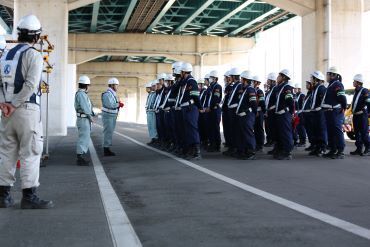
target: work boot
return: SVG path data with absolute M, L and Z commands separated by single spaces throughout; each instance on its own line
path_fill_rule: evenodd
M 339 151 L 335 154 L 336 155 L 331 158 L 333 159 L 344 159 L 345 156 L 343 151 Z
M 115 153 L 111 151 L 109 147 L 104 147 L 104 156 L 116 156 L 116 154 Z
M 368 147 L 366 147 L 364 151 L 361 155 L 362 156 L 370 156 L 370 148 Z
M 0 208 L 8 208 L 13 206 L 14 204 L 14 202 L 10 194 L 11 186 L 0 186 Z
M 193 155 L 192 159 L 195 160 L 200 160 L 202 158 L 201 155 L 201 149 L 199 144 L 196 144 L 193 149 Z
M 90 162 L 90 161 L 85 158 L 84 158 L 82 154 L 77 154 L 77 165 L 80 166 L 89 166 Z
M 36 195 L 36 187 L 32 187 L 32 188 L 23 189 L 22 191 L 23 195 L 21 202 L 21 208 L 24 209 L 47 209 L 55 207 L 52 201 L 48 201 L 42 200 Z
M 152 138 L 150 142 L 149 142 L 146 144 L 150 146 L 153 145 L 155 143 L 156 139 L 154 138 Z
M 289 153 L 285 152 L 284 152 L 280 154 L 277 159 L 280 160 L 292 160 L 292 156 L 290 152 Z
M 350 155 L 362 155 L 362 150 L 360 148 L 356 148 L 356 150 L 350 152 Z
M 325 158 L 329 158 L 332 159 L 336 157 L 337 150 L 336 152 L 336 150 L 332 150 L 327 153 L 323 154 L 324 159 Z

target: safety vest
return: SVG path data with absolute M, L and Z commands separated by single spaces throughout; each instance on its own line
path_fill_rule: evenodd
M 119 110 L 119 108 L 118 107 L 114 108 L 108 107 L 110 106 L 105 106 L 104 103 L 103 98 L 104 94 L 105 94 L 109 93 L 114 99 L 116 104 L 120 103 L 119 102 L 117 98 L 113 93 L 112 91 L 108 89 L 107 91 L 103 93 L 101 97 L 102 97 L 102 105 L 103 103 L 102 110 L 103 112 L 113 114 L 118 114 Z
M 22 74 L 22 59 L 23 55 L 26 51 L 30 49 L 35 49 L 27 44 L 20 44 L 15 47 L 5 52 L 1 58 L 0 62 L 1 70 L 1 77 L 3 85 L 3 92 L 5 99 L 7 103 L 11 103 L 15 95 L 16 95 L 22 90 L 25 80 Z M 41 89 L 41 82 L 37 82 L 39 83 L 32 95 L 25 103 L 32 103 L 40 105 Z

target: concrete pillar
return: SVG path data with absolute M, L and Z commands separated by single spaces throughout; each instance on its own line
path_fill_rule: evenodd
M 337 66 L 341 72 L 345 86 L 349 87 L 351 83 L 353 75 L 362 69 L 361 60 L 362 62 L 362 16 L 364 7 L 363 0 L 353 0 L 349 1 L 337 0 L 316 0 L 316 12 L 302 17 L 302 30 L 303 36 L 302 40 L 303 54 L 302 52 L 303 65 L 302 72 L 303 80 L 307 79 L 309 73 L 317 69 L 326 72 L 327 68 L 331 66 Z
M 68 48 L 68 4 L 66 0 L 15 0 L 14 9 L 14 26 L 16 27 L 18 22 L 21 17 L 32 13 L 40 19 L 43 30 L 43 34 L 49 35 L 49 39 L 55 46 L 55 50 L 50 57 L 50 63 L 55 66 L 50 78 L 50 84 L 49 127 L 50 125 L 49 131 L 50 135 L 67 135 L 67 109 L 66 105 L 67 101 L 67 83 L 73 83 L 71 82 L 66 82 L 66 75 Z M 71 93 L 69 89 L 68 93 Z
M 67 67 L 67 84 L 66 82 L 67 90 L 67 95 L 66 93 L 67 101 L 66 99 L 67 106 L 66 104 L 68 114 L 67 115 L 67 126 L 70 127 L 75 127 L 76 125 L 76 115 L 73 113 L 75 112 L 74 105 L 74 98 L 77 87 L 76 80 L 77 82 L 76 73 L 77 68 L 76 64 L 68 64 Z

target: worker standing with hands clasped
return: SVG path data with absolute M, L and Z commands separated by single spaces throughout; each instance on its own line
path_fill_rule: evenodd
M 115 153 L 110 150 L 110 148 L 112 145 L 112 139 L 114 130 L 115 130 L 117 118 L 118 117 L 119 109 L 124 106 L 123 102 L 119 101 L 117 95 L 117 91 L 119 83 L 118 78 L 112 78 L 108 80 L 108 88 L 102 95 L 102 111 L 103 133 L 104 136 L 103 139 L 104 156 L 115 156 Z
M 19 44 L 2 55 L 1 62 L 0 99 L 0 107 L 3 113 L 0 126 L 0 208 L 5 208 L 13 206 L 14 202 L 10 194 L 10 190 L 16 180 L 14 175 L 16 170 L 16 164 L 19 159 L 22 165 L 20 172 L 21 184 L 23 196 L 21 202 L 21 209 L 48 209 L 54 206 L 53 202 L 41 200 L 36 194 L 37 187 L 39 186 L 39 176 L 40 160 L 43 148 L 43 131 L 41 119 L 40 102 L 41 91 L 40 88 L 41 76 L 43 69 L 43 59 L 41 54 L 32 46 L 39 41 L 42 29 L 39 21 L 35 15 L 29 15 L 24 17 L 20 20 L 17 28 L 18 32 L 18 40 Z
M 77 165 L 82 166 L 89 166 L 90 161 L 85 157 L 88 151 L 88 147 L 90 139 L 91 127 L 93 120 L 93 116 L 95 116 L 91 102 L 88 95 L 88 91 L 90 84 L 90 79 L 85 74 L 79 77 L 78 86 L 79 88 L 75 96 L 75 100 L 74 104 L 77 115 L 78 140 L 76 149 L 77 157 Z

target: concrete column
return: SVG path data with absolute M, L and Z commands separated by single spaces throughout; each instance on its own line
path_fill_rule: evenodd
M 43 34 L 49 35 L 49 39 L 55 46 L 55 51 L 51 54 L 50 59 L 51 64 L 55 65 L 53 72 L 50 78 L 50 90 L 49 121 L 49 131 L 50 135 L 67 135 L 67 96 L 67 83 L 75 83 L 73 82 L 66 82 L 67 54 L 68 56 L 68 4 L 66 0 L 15 0 L 14 9 L 14 26 L 16 27 L 19 20 L 23 16 L 31 13 L 37 16 L 41 22 L 43 30 Z
M 361 71 L 362 65 L 361 66 L 362 56 L 361 52 L 362 48 L 362 28 L 363 0 L 353 0 L 349 1 L 337 0 L 316 0 L 316 11 L 303 17 L 302 20 L 302 62 L 303 66 L 302 71 L 302 81 L 307 80 L 308 74 L 317 69 L 325 73 L 328 67 L 333 66 L 337 66 L 341 72 L 345 86 L 349 87 L 352 81 L 352 77 L 356 72 Z
M 76 80 L 77 82 L 76 73 L 77 68 L 76 64 L 68 64 L 67 67 L 67 82 L 66 84 L 67 88 L 67 92 L 66 96 L 67 100 L 66 99 L 67 106 L 66 104 L 68 114 L 67 115 L 67 126 L 70 127 L 75 127 L 76 125 L 76 115 L 72 113 L 76 112 L 75 111 L 74 106 L 74 98 L 77 87 Z

